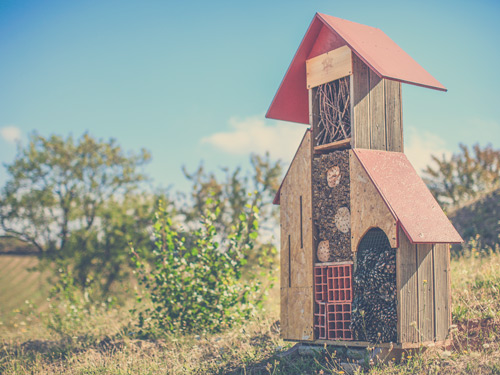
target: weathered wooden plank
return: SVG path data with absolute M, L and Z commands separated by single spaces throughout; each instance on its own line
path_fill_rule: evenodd
M 291 217 L 293 230 L 291 233 L 291 261 L 292 287 L 313 287 L 313 263 L 312 250 L 309 245 L 312 243 L 312 206 L 311 202 L 312 192 L 311 180 L 309 177 L 311 174 L 311 133 L 308 132 L 303 141 L 298 151 L 289 174 L 291 184 L 290 188 L 293 192 L 290 197 L 293 199 L 287 204 L 292 213 Z M 301 200 L 302 202 L 302 216 L 301 213 Z
M 313 289 L 308 287 L 304 288 L 298 288 L 294 287 L 288 289 L 288 320 L 287 339 L 293 340 L 308 341 L 314 340 L 313 329 L 313 321 L 312 317 L 313 309 Z
M 280 337 L 286 340 L 289 336 L 288 311 L 288 292 L 289 290 L 288 285 L 285 287 L 281 287 L 280 290 Z
M 430 341 L 434 340 L 434 290 L 432 251 L 432 245 L 428 244 L 417 244 L 417 261 L 418 269 L 417 273 L 418 305 L 418 318 L 419 336 L 421 342 Z
M 399 243 L 399 247 L 397 250 L 397 256 L 396 260 L 397 264 L 396 275 L 397 280 L 398 316 L 398 341 L 401 343 L 415 343 L 419 341 L 418 328 L 418 310 L 417 287 L 417 262 L 416 245 L 411 244 L 403 230 L 400 227 L 398 231 Z
M 370 96 L 369 100 L 370 116 L 369 114 L 370 121 L 371 143 L 371 149 L 386 150 L 386 141 L 385 106 L 384 80 L 377 76 L 377 74 L 370 70 L 369 76 L 370 86 Z
M 310 123 L 310 128 L 312 132 L 311 137 L 311 144 L 313 148 L 317 143 L 316 138 L 319 131 L 318 127 L 318 123 L 320 119 L 319 112 L 319 102 L 316 94 L 317 88 L 312 89 L 308 90 L 309 94 L 309 105 L 310 111 L 309 115 Z
M 342 140 L 317 146 L 314 147 L 314 152 L 317 153 L 334 150 L 336 149 L 345 148 L 349 146 L 351 142 L 351 138 L 347 138 L 347 139 Z
M 351 226 L 351 247 L 353 252 L 356 252 L 359 242 L 369 229 L 377 227 L 383 230 L 386 234 L 392 247 L 397 248 L 397 225 L 396 221 L 373 184 L 363 167 L 353 152 L 349 152 L 350 164 Z
M 313 263 L 312 210 L 311 161 L 312 155 L 311 132 L 307 132 L 293 160 L 282 187 L 280 196 L 281 220 L 281 316 L 286 322 L 286 327 L 282 332 L 282 338 L 293 340 L 313 340 Z
M 351 74 L 352 72 L 352 62 L 351 58 L 352 52 L 348 46 L 343 46 L 336 49 L 317 56 L 306 61 L 306 70 L 307 88 L 310 89 L 325 83 L 333 81 Z
M 448 334 L 451 321 L 451 313 L 450 298 L 451 294 L 450 289 L 450 261 L 449 244 L 435 244 L 433 249 L 434 261 L 434 278 L 435 312 L 435 332 L 436 340 L 444 340 L 448 338 Z
M 281 188 L 280 195 L 280 239 L 280 284 L 281 288 L 288 288 L 290 283 L 289 280 L 290 275 L 289 274 L 289 257 L 290 249 L 289 244 L 290 240 L 289 238 L 291 230 L 290 225 L 290 215 L 288 207 L 288 196 L 286 193 L 288 189 L 286 180 Z
M 402 120 L 401 111 L 401 83 L 396 81 L 384 79 L 385 111 L 386 135 L 387 142 L 386 147 L 386 151 L 403 152 Z
M 352 93 L 353 109 L 351 113 L 352 122 L 351 131 L 353 140 L 352 144 L 354 148 L 370 148 L 370 136 L 371 136 L 369 116 L 369 102 L 370 98 L 369 93 L 370 86 L 369 81 L 369 68 L 353 53 L 352 60 L 353 71 L 352 82 Z

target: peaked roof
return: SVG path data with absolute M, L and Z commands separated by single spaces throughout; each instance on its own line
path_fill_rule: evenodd
M 405 52 L 383 32 L 379 29 L 320 13 L 316 13 L 288 69 L 268 111 L 265 117 L 281 120 L 309 124 L 308 96 L 306 82 L 306 60 L 340 47 L 346 45 L 366 64 L 380 77 L 443 91 L 447 89 Z
M 457 232 L 407 158 L 404 153 L 362 149 L 353 149 L 354 153 L 365 170 L 389 209 L 412 243 L 460 243 L 464 241 Z

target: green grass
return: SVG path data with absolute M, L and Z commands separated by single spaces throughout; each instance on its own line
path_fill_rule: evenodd
M 294 344 L 281 341 L 279 337 L 278 306 L 277 302 L 270 305 L 267 312 L 242 325 L 220 334 L 205 336 L 166 337 L 162 340 L 153 341 L 133 339 L 134 328 L 130 321 L 129 306 L 117 306 L 110 308 L 97 308 L 82 321 L 69 321 L 67 334 L 61 335 L 49 330 L 44 322 L 50 313 L 50 309 L 41 316 L 37 313 L 20 312 L 11 317 L 17 328 L 12 323 L 0 327 L 0 373 L 7 374 L 206 374 L 342 374 L 343 370 L 339 365 L 337 359 L 343 356 L 342 350 L 335 352 L 330 348 L 312 355 L 293 355 L 283 358 L 278 356 Z M 400 362 L 386 357 L 386 363 L 368 366 L 362 370 L 373 375 L 406 374 L 500 374 L 500 254 L 487 254 L 474 250 L 462 257 L 451 261 L 454 329 L 452 346 L 448 348 L 430 348 L 424 351 L 406 352 Z M 276 288 L 272 293 L 272 300 L 277 301 L 278 293 Z M 9 267 L 20 267 L 12 258 Z M 12 273 L 10 279 L 14 280 L 16 273 Z

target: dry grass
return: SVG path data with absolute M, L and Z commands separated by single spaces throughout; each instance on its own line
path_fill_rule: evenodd
M 18 313 L 14 320 L 16 327 L 11 323 L 0 332 L 0 374 L 171 374 L 339 374 L 343 372 L 336 361 L 340 354 L 321 352 L 308 356 L 297 355 L 281 358 L 277 356 L 292 345 L 280 340 L 277 306 L 273 305 L 273 310 L 225 333 L 204 337 L 192 336 L 178 337 L 170 336 L 162 340 L 152 341 L 133 339 L 131 333 L 133 329 L 127 307 L 98 310 L 84 322 L 75 322 L 75 332 L 79 334 L 62 336 L 50 332 L 36 314 Z M 405 353 L 402 360 L 398 362 L 389 359 L 388 363 L 375 365 L 362 369 L 366 373 L 375 375 L 403 374 L 500 374 L 500 322 L 498 314 L 500 306 L 500 254 L 483 255 L 475 249 L 463 257 L 452 261 L 453 317 L 456 325 L 453 346 L 446 349 L 431 348 L 423 352 Z

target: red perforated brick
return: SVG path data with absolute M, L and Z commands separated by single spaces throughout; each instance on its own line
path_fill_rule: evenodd
M 315 302 L 348 302 L 352 301 L 352 264 L 343 264 L 341 265 L 319 265 L 314 267 L 314 278 Z
M 351 315 L 351 303 L 327 303 L 326 306 L 327 339 L 331 340 L 352 340 L 353 336 L 350 329 Z
M 314 321 L 315 335 L 316 339 L 327 339 L 327 334 L 326 311 L 326 303 L 316 303 L 315 306 Z
M 343 265 L 336 265 L 328 266 L 327 275 L 327 296 L 328 302 L 352 302 L 352 264 L 345 264 Z
M 316 266 L 314 270 L 315 294 L 315 302 L 327 302 L 328 298 L 327 281 L 327 272 L 328 266 Z

